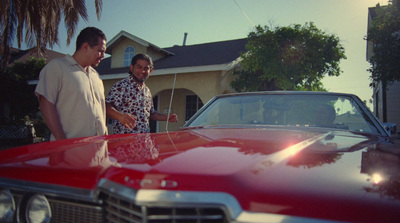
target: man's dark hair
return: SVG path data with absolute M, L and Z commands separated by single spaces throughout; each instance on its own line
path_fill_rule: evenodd
M 133 65 L 134 66 L 138 60 L 143 59 L 141 60 L 145 60 L 150 64 L 150 68 L 153 69 L 153 63 L 152 59 L 149 55 L 145 54 L 138 54 L 134 56 L 131 61 L 131 65 Z
M 93 27 L 87 27 L 81 31 L 77 38 L 76 45 L 76 50 L 78 50 L 82 47 L 83 43 L 87 42 L 91 48 L 92 48 L 98 45 L 99 41 L 99 39 L 106 40 L 106 36 L 105 35 L 100 29 Z

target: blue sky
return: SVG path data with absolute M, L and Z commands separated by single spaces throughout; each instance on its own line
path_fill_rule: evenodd
M 75 47 L 76 35 L 82 29 L 88 26 L 94 26 L 103 30 L 109 41 L 122 30 L 126 31 L 134 35 L 160 47 L 170 47 L 174 45 L 182 45 L 184 33 L 188 33 L 186 45 L 222 41 L 247 37 L 248 33 L 253 31 L 253 24 L 260 25 L 287 26 L 293 24 L 304 24 L 311 21 L 320 29 L 329 34 L 335 34 L 340 38 L 345 49 L 347 60 L 343 60 L 340 65 L 344 73 L 339 77 L 326 77 L 323 81 L 324 86 L 330 91 L 352 93 L 357 95 L 363 100 L 370 100 L 373 92 L 369 86 L 369 64 L 366 60 L 366 42 L 364 38 L 367 33 L 367 23 L 368 7 L 374 7 L 378 3 L 385 6 L 388 0 L 145 0 L 103 0 L 103 9 L 100 21 L 98 21 L 95 13 L 94 0 L 85 0 L 89 15 L 89 21 L 80 20 L 77 31 L 69 46 L 66 46 L 65 27 L 61 22 L 59 34 L 60 45 L 52 49 L 64 53 L 73 54 Z

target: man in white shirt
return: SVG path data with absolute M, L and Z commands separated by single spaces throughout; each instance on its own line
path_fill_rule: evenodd
M 98 65 L 104 57 L 106 49 L 106 37 L 102 31 L 93 27 L 88 27 L 81 31 L 77 38 L 76 47 L 76 51 L 72 56 L 68 55 L 62 58 L 53 59 L 42 69 L 35 92 L 39 99 L 40 108 L 43 114 L 46 124 L 51 132 L 51 140 L 55 140 L 107 134 L 105 103 L 104 88 L 103 83 L 94 67 Z

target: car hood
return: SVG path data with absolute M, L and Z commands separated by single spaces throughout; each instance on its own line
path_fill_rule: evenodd
M 400 175 L 399 142 L 372 135 L 342 131 L 314 131 L 274 129 L 266 129 L 204 128 L 166 133 L 122 135 L 114 135 L 65 140 L 31 145 L 0 151 L 0 177 L 87 189 L 95 189 L 101 179 L 106 179 L 136 189 L 161 189 L 181 191 L 213 191 L 229 193 L 236 198 L 244 210 L 321 218 L 327 217 L 338 220 L 355 219 L 362 212 L 376 216 L 376 206 L 384 207 L 386 215 L 397 213 L 400 207 Z M 341 219 L 340 210 L 347 219 Z

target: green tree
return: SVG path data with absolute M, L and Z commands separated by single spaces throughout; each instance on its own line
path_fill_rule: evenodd
M 39 54 L 44 53 L 47 46 L 52 48 L 54 44 L 58 44 L 58 28 L 61 20 L 61 16 L 64 16 L 64 20 L 67 31 L 67 44 L 69 44 L 71 39 L 74 34 L 80 17 L 87 21 L 88 16 L 85 4 L 85 0 L 0 0 L 0 26 L 1 34 L 0 38 L 1 44 L 0 48 L 2 51 L 2 64 L 3 68 L 7 67 L 10 56 L 10 48 L 16 35 L 18 46 L 20 49 L 25 30 L 25 40 L 29 47 L 35 46 Z M 102 7 L 102 0 L 95 0 L 96 12 L 99 20 Z
M 321 31 L 312 23 L 307 23 L 302 26 L 298 24 L 286 27 L 277 27 L 273 29 L 267 26 L 263 27 L 257 26 L 255 31 L 251 32 L 248 36 L 248 42 L 246 46 L 247 52 L 242 53 L 242 57 L 241 68 L 234 73 L 237 77 L 231 84 L 234 89 L 238 91 L 251 91 L 274 90 L 280 89 L 287 90 L 324 90 L 321 80 L 326 74 L 330 76 L 339 76 L 341 72 L 339 65 L 340 59 L 346 59 L 343 48 L 340 43 L 339 38 L 334 35 L 329 35 Z
M 28 84 L 28 80 L 34 80 L 38 79 L 41 69 L 46 65 L 46 60 L 42 58 L 39 59 L 32 57 L 25 62 L 17 62 L 12 66 L 10 66 L 5 70 L 0 73 L 0 105 L 4 108 L 5 105 L 9 110 L 9 117 L 3 117 L 2 124 L 17 123 L 27 116 L 32 116 L 39 111 L 39 106 L 38 101 L 34 93 L 34 86 Z
M 373 20 L 371 25 L 368 30 L 367 40 L 373 42 L 373 54 L 369 61 L 371 66 L 368 70 L 371 74 L 370 78 L 372 82 L 369 86 L 374 86 L 376 82 L 382 82 L 389 85 L 396 81 L 400 81 L 400 0 L 391 0 L 387 6 L 378 6 L 375 8 L 376 16 Z

